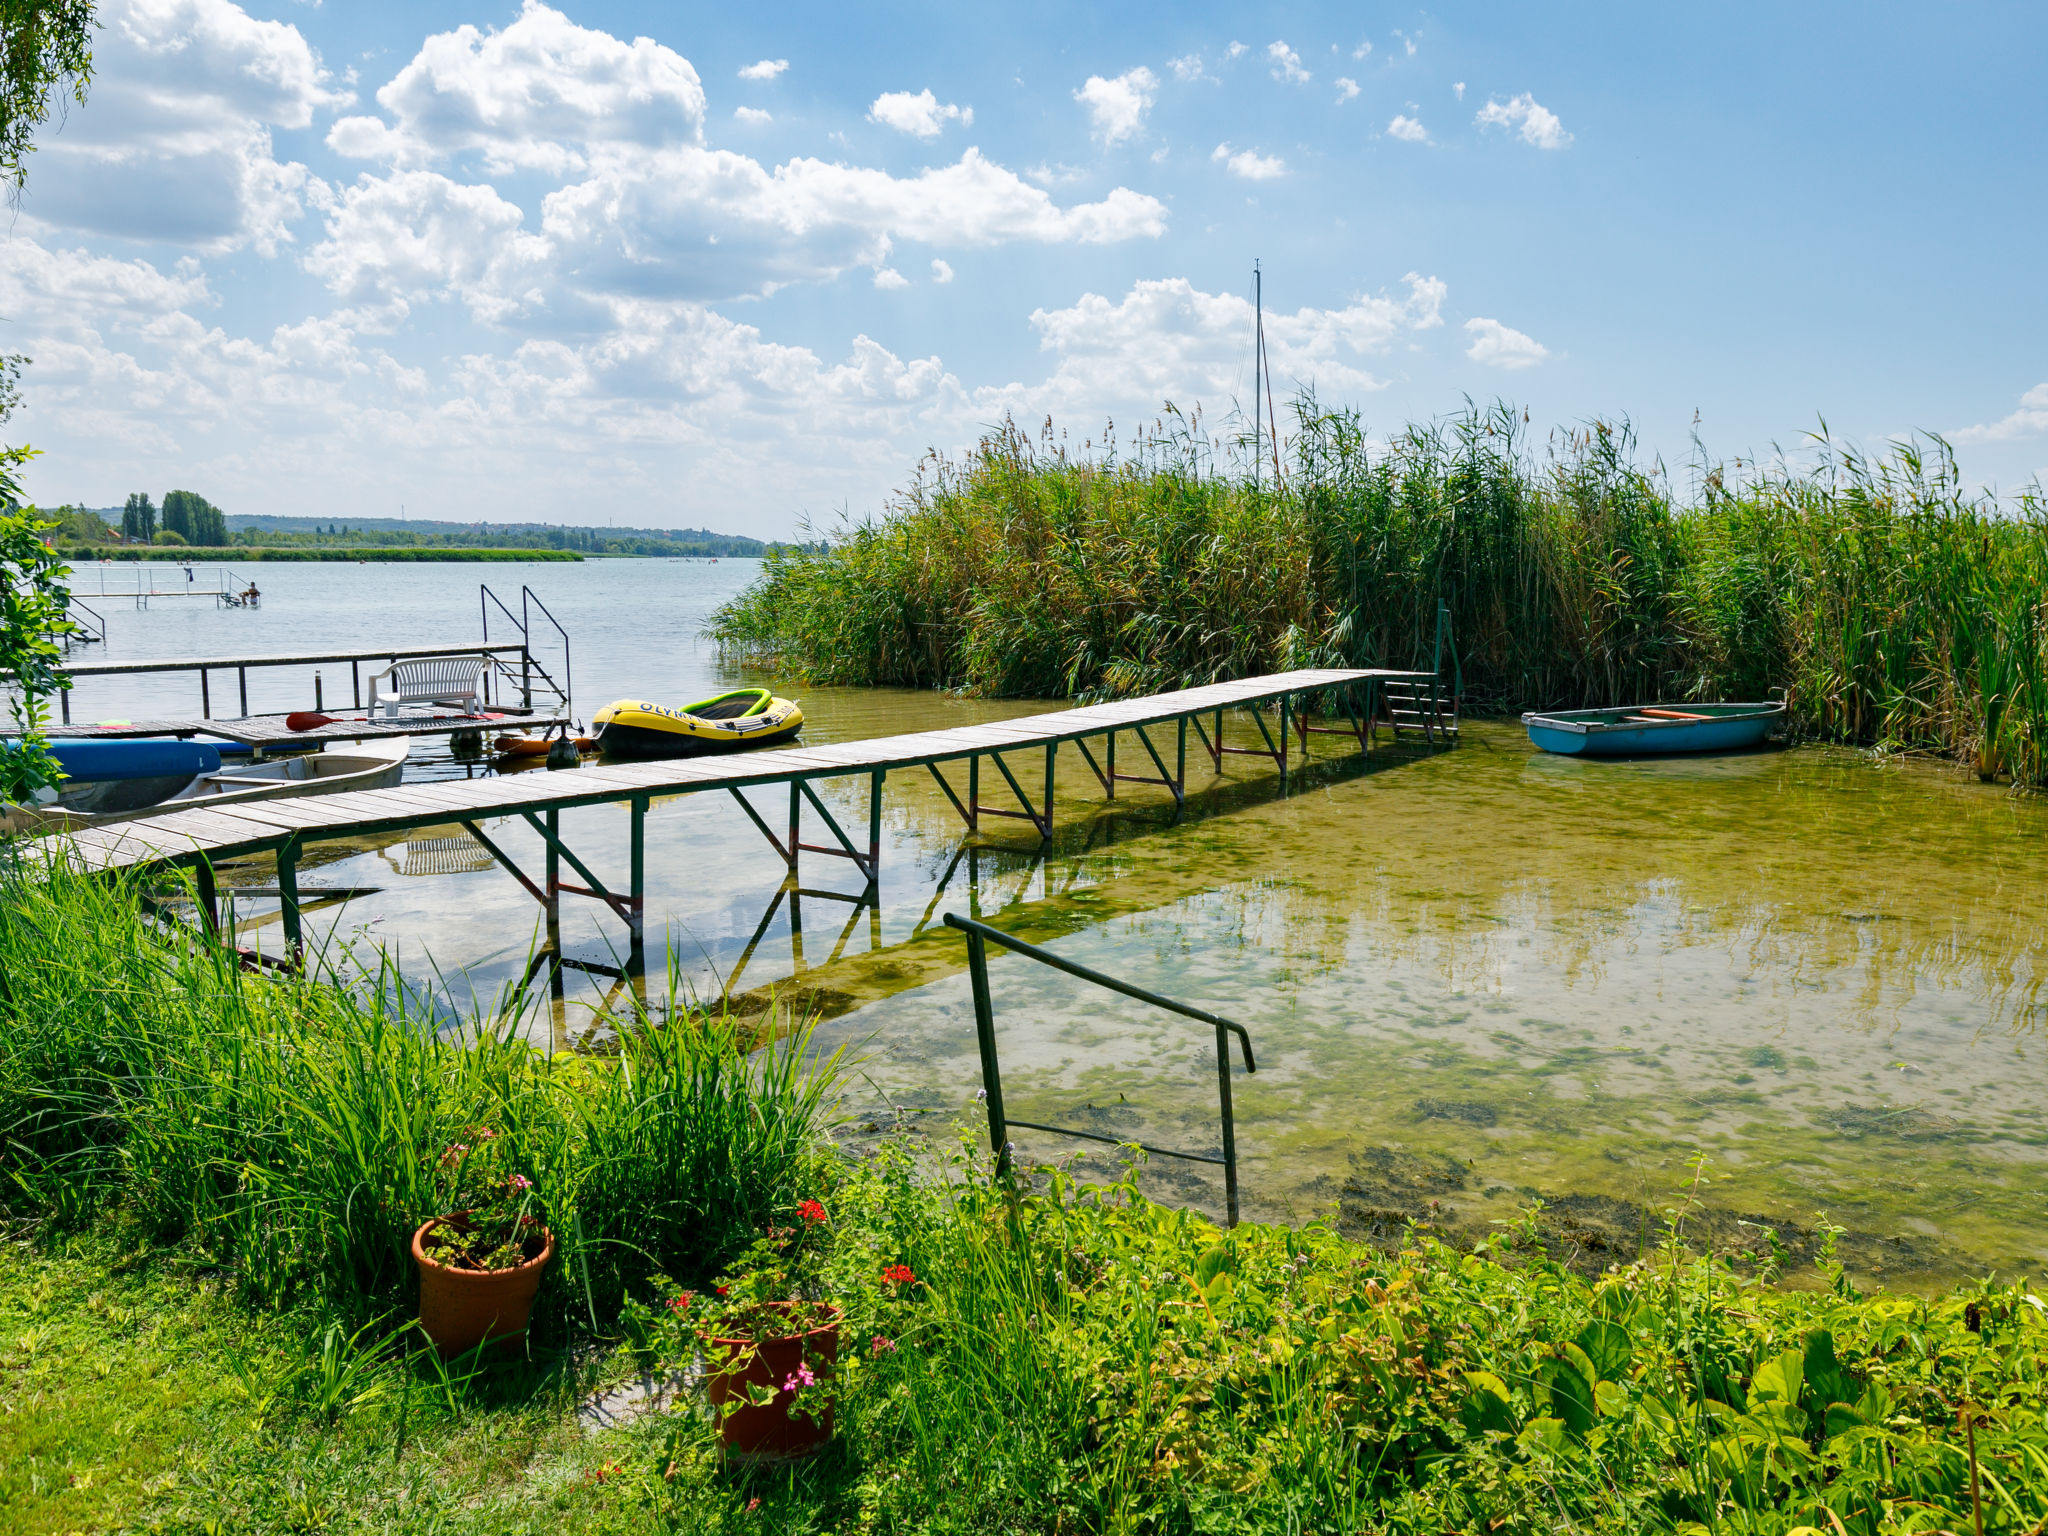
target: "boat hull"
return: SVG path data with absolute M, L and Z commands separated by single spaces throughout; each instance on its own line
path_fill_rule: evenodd
M 614 723 L 598 727 L 597 745 L 609 757 L 649 760 L 726 754 L 786 744 L 798 738 L 802 725 L 801 719 L 771 731 L 718 737 L 689 736 L 646 726 Z
M 1737 706 L 1691 706 L 1703 717 L 1646 721 L 1626 718 L 1632 711 L 1577 711 L 1546 715 L 1528 714 L 1523 717 L 1530 741 L 1541 750 L 1559 755 L 1593 757 L 1630 757 L 1722 753 L 1750 749 L 1762 744 L 1785 715 L 1782 702 Z

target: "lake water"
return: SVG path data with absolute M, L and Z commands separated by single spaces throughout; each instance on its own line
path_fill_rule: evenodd
M 1545 1201 L 1542 1224 L 1583 1263 L 1628 1256 L 1695 1178 L 1689 1159 L 1705 1153 L 1695 1228 L 1741 1245 L 1765 1222 L 1801 1253 L 1824 1212 L 1858 1273 L 1913 1288 L 1985 1271 L 2037 1271 L 2048 1252 L 2042 913 L 2048 906 L 2048 805 L 1931 765 L 1816 747 L 1706 760 L 1600 764 L 1535 755 L 1513 723 L 1471 722 L 1454 751 L 1382 750 L 1363 762 L 1328 736 L 1282 798 L 1270 763 L 1232 758 L 1220 779 L 1193 753 L 1188 813 L 1176 823 L 1165 791 L 1125 786 L 1112 809 L 1076 754 L 1062 754 L 1057 837 L 1043 850 L 1026 824 L 991 827 L 974 846 L 928 774 L 895 774 L 887 784 L 880 911 L 804 897 L 794 933 L 780 861 L 724 795 L 661 802 L 647 824 L 651 938 L 667 933 L 689 986 L 756 1006 L 771 988 L 823 1013 L 820 1041 L 858 1050 L 857 1112 L 877 1123 L 897 1112 L 939 1130 L 971 1114 L 979 1078 L 961 944 L 937 917 L 970 912 L 1084 963 L 1241 1020 L 1253 1034 L 1261 1070 L 1236 1084 L 1247 1212 L 1384 1232 L 1415 1215 L 1469 1235 Z M 143 613 L 108 602 L 108 659 L 474 641 L 479 575 L 510 598 L 527 581 L 571 631 L 578 713 L 626 695 L 682 702 L 732 683 L 698 632 L 707 613 L 756 574 L 751 561 L 516 566 L 261 566 L 264 606 L 253 613 L 162 603 Z M 1198 1151 L 1217 1145 L 1209 1033 L 1009 957 L 992 971 L 1010 1113 Z M 453 828 L 315 851 L 302 879 L 374 892 L 308 913 L 309 936 L 391 949 L 409 971 L 488 998 L 522 974 L 538 937 L 538 907 Z M 964 724 L 1045 708 L 891 690 L 824 690 L 780 684 L 803 703 L 814 743 Z M 196 711 L 196 679 L 80 684 L 75 719 Z M 625 811 L 566 812 L 564 835 L 607 881 L 625 876 Z M 565 901 L 565 952 L 603 961 L 624 942 L 596 903 Z M 1214 1181 L 1160 1161 L 1145 1176 L 1163 1194 L 1216 1206 Z M 591 1030 L 600 983 L 576 977 L 554 1030 L 572 1039 Z M 252 679 L 253 708 L 309 706 L 309 675 Z M 851 867 L 809 860 L 804 885 L 856 890 Z M 845 780 L 821 790 L 851 828 L 865 801 Z M 438 744 L 412 766 L 417 777 L 463 774 Z M 505 824 L 507 845 L 537 858 L 538 839 Z M 1067 1144 L 1023 1134 L 1027 1151 L 1050 1157 Z M 251 932 L 277 934 L 260 901 Z

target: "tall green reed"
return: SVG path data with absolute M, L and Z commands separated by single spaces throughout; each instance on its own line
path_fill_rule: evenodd
M 1701 464 L 1701 494 L 1682 504 L 1658 467 L 1643 465 L 1628 427 L 1601 422 L 1530 445 L 1524 418 L 1501 403 L 1371 441 L 1357 415 L 1298 397 L 1285 485 L 1237 474 L 1197 426 L 1171 414 L 1128 447 L 1074 452 L 1048 428 L 1034 439 L 1006 422 L 960 461 L 929 457 L 881 517 L 844 526 L 827 545 L 772 555 L 760 582 L 714 616 L 711 631 L 734 659 L 784 667 L 818 684 L 896 684 L 1015 696 L 1125 695 L 1308 664 L 1428 665 L 1439 601 L 1450 606 L 1469 708 L 1502 712 L 1673 699 L 1759 698 L 1783 690 L 1800 730 L 1825 739 L 1952 755 L 2032 784 L 2048 783 L 2047 508 L 2036 488 L 2007 504 L 1968 491 L 1945 443 L 1905 442 L 1876 459 L 1817 436 L 1809 467 Z
M 657 1016 L 642 1006 L 605 1057 L 550 1057 L 521 1038 L 520 1018 L 450 1025 L 387 971 L 346 986 L 329 977 L 245 973 L 230 950 L 145 915 L 136 883 L 5 867 L 0 881 L 0 1208 L 59 1218 L 118 1204 L 158 1239 L 184 1241 L 234 1267 L 245 1287 L 264 1300 L 318 1293 L 358 1317 L 402 1303 L 412 1276 L 407 1240 L 445 1196 L 442 1153 L 486 1129 L 498 1139 L 509 1168 L 531 1178 L 560 1249 L 542 1305 L 561 1324 L 609 1317 L 628 1288 L 651 1269 L 687 1276 L 715 1271 L 764 1223 L 800 1198 L 811 1178 L 838 1058 L 812 1063 L 802 1026 L 763 1046 L 756 1027 L 686 1006 L 672 966 L 670 1004 Z

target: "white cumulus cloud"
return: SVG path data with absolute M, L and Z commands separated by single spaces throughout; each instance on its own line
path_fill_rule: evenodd
M 1338 89 L 1338 99 L 1339 104 L 1355 99 L 1360 95 L 1360 87 L 1355 81 L 1347 77 L 1336 77 L 1335 83 Z
M 1169 68 L 1177 79 L 1184 82 L 1192 82 L 1215 77 L 1206 75 L 1202 55 L 1198 52 L 1174 58 L 1169 61 Z
M 1490 318 L 1473 318 L 1465 323 L 1464 329 L 1473 339 L 1465 355 L 1475 362 L 1508 370 L 1515 370 L 1535 365 L 1549 356 L 1548 350 L 1529 336 Z
M 1086 106 L 1090 114 L 1092 130 L 1107 148 L 1141 132 L 1147 114 L 1155 102 L 1159 81 L 1149 68 L 1139 66 L 1113 78 L 1092 75 L 1074 94 L 1074 99 Z
M 742 67 L 737 72 L 738 78 L 750 81 L 765 81 L 775 79 L 789 68 L 789 61 L 785 59 L 763 59 L 753 64 Z
M 929 88 L 914 94 L 903 92 L 885 93 L 877 97 L 870 110 L 869 117 L 871 121 L 919 138 L 934 139 L 941 133 L 946 123 L 956 121 L 963 126 L 972 126 L 973 108 L 950 103 L 941 104 Z
M 1286 174 L 1285 162 L 1279 156 L 1262 156 L 1251 150 L 1233 151 L 1226 141 L 1217 145 L 1211 156 L 1213 162 L 1223 163 L 1232 174 L 1246 180 L 1261 181 L 1276 179 Z
M 733 114 L 736 121 L 751 126 L 760 126 L 773 122 L 773 116 L 769 111 L 742 105 L 735 108 Z
M 1571 143 L 1573 135 L 1565 131 L 1557 115 L 1538 104 L 1530 93 L 1525 92 L 1505 102 L 1490 98 L 1476 115 L 1474 122 L 1482 126 L 1497 126 L 1517 132 L 1525 143 L 1547 150 L 1559 149 Z
M 930 263 L 934 283 L 943 285 L 953 281 L 955 275 L 953 267 L 945 259 L 935 258 Z
M 1306 83 L 1312 78 L 1310 72 L 1306 70 L 1298 53 L 1283 41 L 1276 40 L 1267 47 L 1267 57 L 1272 67 L 1271 72 L 1274 79 L 1289 83 Z
M 422 164 L 468 152 L 480 153 L 489 172 L 526 168 L 562 176 L 587 166 L 590 146 L 648 148 L 700 140 L 706 99 L 697 71 L 684 57 L 644 36 L 631 42 L 577 25 L 539 0 L 526 0 L 518 18 L 503 30 L 482 31 L 471 25 L 428 37 L 416 57 L 377 93 L 377 102 L 396 122 L 344 118 L 328 137 L 336 152 L 402 164 Z
M 1389 123 L 1386 130 L 1387 136 L 1403 141 L 1417 143 L 1429 143 L 1429 136 L 1425 126 L 1415 119 L 1405 115 L 1396 115 Z
M 275 158 L 272 129 L 306 129 L 318 112 L 345 105 L 353 98 L 337 86 L 306 39 L 289 24 L 255 19 L 228 0 L 118 0 L 101 8 L 102 29 L 94 36 L 95 78 L 89 100 L 44 134 L 23 209 L 36 223 L 221 252 L 250 246 L 267 255 L 292 238 L 291 227 L 327 189 L 304 165 Z
M 2021 396 L 2017 410 L 1996 422 L 1965 427 L 1949 434 L 1951 441 L 1966 444 L 2011 441 L 2048 434 L 2048 383 L 2042 383 L 2028 390 Z
M 910 287 L 909 279 L 893 268 L 883 267 L 876 270 L 873 277 L 873 287 L 883 290 L 895 290 Z

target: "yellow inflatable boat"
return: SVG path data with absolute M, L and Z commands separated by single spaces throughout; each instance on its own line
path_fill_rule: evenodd
M 804 723 L 801 711 L 793 701 L 772 696 L 766 688 L 731 691 L 675 710 L 643 701 L 618 701 L 598 712 L 592 719 L 597 746 L 608 756 L 645 759 L 682 757 L 737 751 L 787 743 L 796 738 Z

